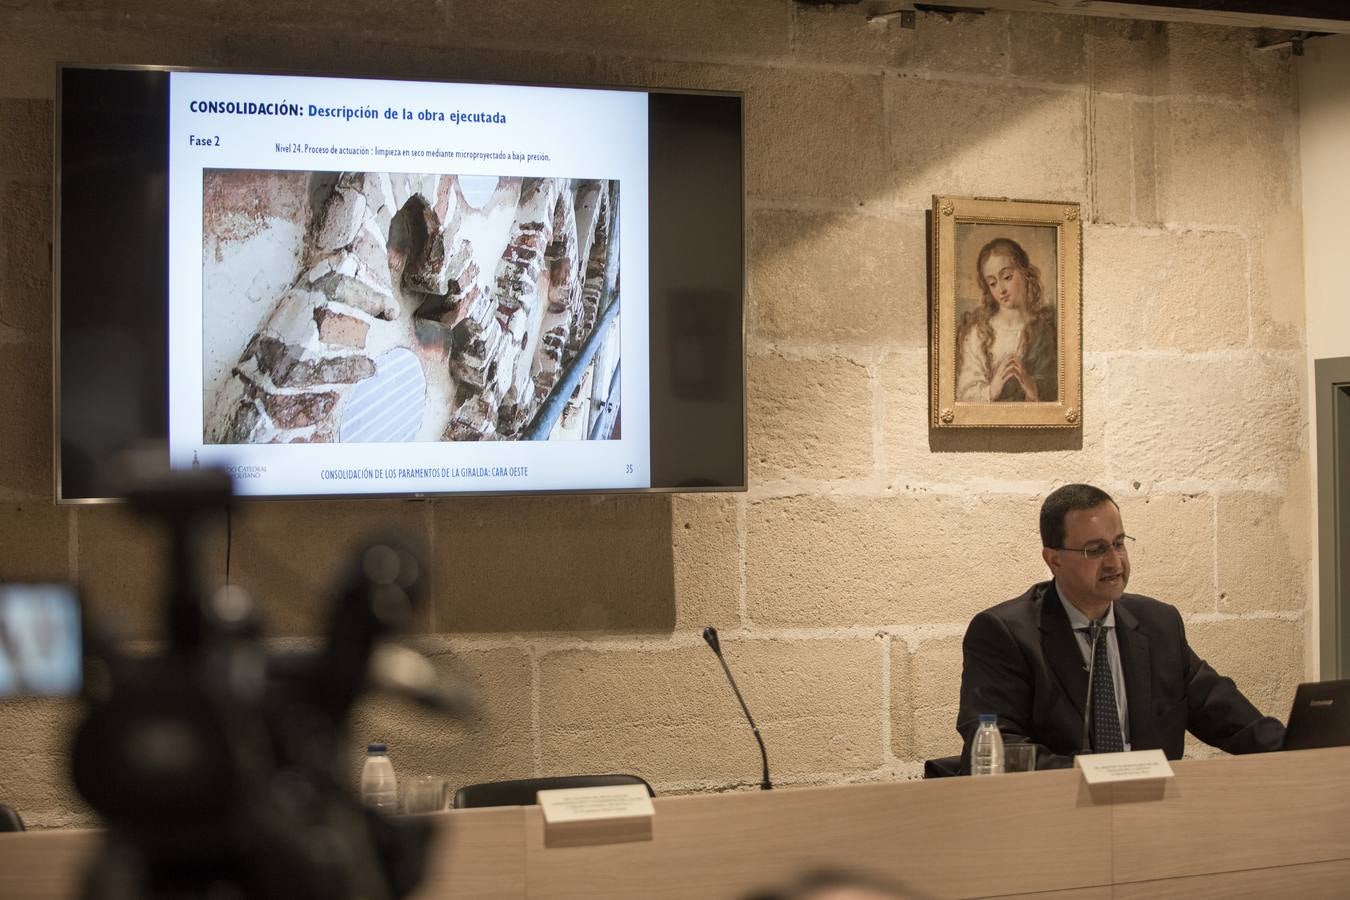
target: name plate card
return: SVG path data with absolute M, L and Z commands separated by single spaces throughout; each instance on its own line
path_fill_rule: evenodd
M 1173 777 L 1173 770 L 1161 749 L 1080 755 L 1075 757 L 1075 767 L 1081 770 L 1085 781 L 1089 785 L 1165 779 Z
M 611 786 L 542 790 L 536 795 L 543 814 L 546 847 L 571 846 L 651 840 L 654 808 L 645 785 L 617 785 Z

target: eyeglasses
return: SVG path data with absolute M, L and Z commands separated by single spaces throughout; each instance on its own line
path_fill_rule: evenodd
M 1109 548 L 1114 550 L 1117 555 L 1125 555 L 1128 550 L 1128 544 L 1136 539 L 1131 536 L 1127 535 L 1122 535 L 1112 542 L 1100 541 L 1092 542 L 1080 548 L 1073 548 L 1065 547 L 1053 548 L 1063 552 L 1081 552 L 1087 560 L 1096 560 L 1104 557 Z

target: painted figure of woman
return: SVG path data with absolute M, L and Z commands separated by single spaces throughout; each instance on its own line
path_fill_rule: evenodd
M 978 307 L 964 315 L 958 333 L 957 400 L 967 402 L 1016 401 L 1057 401 L 1057 326 L 1054 306 L 1044 303 L 1040 273 L 1020 244 L 1008 238 L 997 238 L 983 245 L 976 262 L 982 297 Z

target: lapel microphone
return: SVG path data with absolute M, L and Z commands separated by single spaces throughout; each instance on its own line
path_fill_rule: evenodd
M 1097 645 L 1104 630 L 1100 620 L 1092 620 L 1088 627 L 1091 644 L 1088 656 L 1089 660 L 1087 668 L 1088 673 L 1087 688 L 1084 707 L 1081 754 L 1089 754 L 1093 752 L 1089 738 L 1089 725 L 1091 721 L 1093 692 L 1093 673 L 1095 664 Z
M 757 741 L 762 760 L 763 772 L 763 779 L 760 786 L 762 790 L 771 790 L 773 786 L 770 780 L 766 749 L 759 730 L 754 721 L 748 709 L 722 653 L 716 629 L 710 625 L 703 629 L 702 636 L 716 655 Z

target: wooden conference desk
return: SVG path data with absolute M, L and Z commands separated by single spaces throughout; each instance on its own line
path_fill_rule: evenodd
M 871 872 L 937 897 L 1139 898 L 1156 897 L 1350 896 L 1350 747 L 1267 755 L 1175 762 L 1173 780 L 1088 791 L 1077 771 L 1020 774 L 988 779 L 964 778 L 657 798 L 651 841 L 564 848 L 546 848 L 538 806 L 446 812 L 426 880 L 416 897 L 673 897 L 730 898 L 783 883 L 815 866 Z M 95 831 L 0 835 L 0 897 L 69 897 L 82 861 L 99 838 Z

